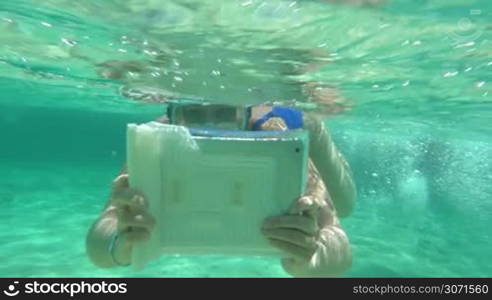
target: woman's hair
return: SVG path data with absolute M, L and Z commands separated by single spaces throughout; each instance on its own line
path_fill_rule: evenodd
M 326 117 L 335 115 L 351 110 L 353 105 L 341 93 L 341 91 L 333 87 L 327 86 L 329 85 L 314 82 L 310 82 L 303 85 L 303 92 L 306 97 L 307 102 L 314 104 L 314 108 L 311 113 L 322 116 Z

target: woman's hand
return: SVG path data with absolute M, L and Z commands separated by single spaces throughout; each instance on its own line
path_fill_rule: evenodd
M 294 276 L 309 277 L 330 277 L 339 276 L 351 266 L 351 250 L 347 236 L 340 226 L 333 205 L 329 205 L 331 202 L 330 197 L 322 180 L 314 165 L 310 161 L 309 165 L 309 176 L 306 191 L 306 195 L 296 200 L 286 215 L 267 218 L 264 222 L 262 228 L 263 235 L 267 238 L 271 245 L 282 251 L 285 256 L 281 262 L 284 270 Z
M 155 219 L 148 213 L 148 204 L 144 197 L 140 192 L 129 187 L 128 178 L 128 174 L 122 174 L 113 181 L 112 192 L 110 200 L 110 205 L 114 208 L 117 218 L 116 230 L 118 235 L 118 242 L 115 246 L 114 257 L 119 264 L 129 264 L 131 260 L 131 250 L 134 245 L 148 240 L 155 225 Z
M 320 207 L 310 196 L 305 196 L 298 199 L 286 215 L 275 217 L 271 217 L 265 220 L 262 227 L 262 233 L 274 247 L 278 248 L 288 256 L 300 261 L 308 262 L 316 251 L 318 246 L 318 236 L 319 232 L 318 219 Z
M 284 270 L 294 276 L 305 277 L 333 277 L 342 275 L 351 265 L 351 251 L 349 242 L 345 233 L 339 226 L 327 207 L 323 207 L 320 203 L 308 195 L 297 200 L 287 215 L 269 218 L 263 223 L 262 230 L 263 235 L 267 238 L 271 245 L 282 251 L 285 256 L 282 260 Z M 319 226 L 330 219 L 332 223 Z

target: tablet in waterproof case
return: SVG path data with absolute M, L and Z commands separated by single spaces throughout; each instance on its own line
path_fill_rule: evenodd
M 152 122 L 140 125 L 129 124 L 127 130 L 127 163 L 131 187 L 141 191 L 149 203 L 149 210 L 156 220 L 156 225 L 149 240 L 133 248 L 132 264 L 137 269 L 141 268 L 149 261 L 157 259 L 164 254 L 197 255 L 215 254 L 220 255 L 280 255 L 261 234 L 260 227 L 265 218 L 285 214 L 294 201 L 303 194 L 306 179 L 308 152 L 308 134 L 302 130 L 280 131 L 224 131 L 190 130 L 185 127 Z

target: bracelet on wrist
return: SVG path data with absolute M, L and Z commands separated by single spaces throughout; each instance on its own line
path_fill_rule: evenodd
M 116 244 L 118 240 L 120 235 L 116 232 L 112 235 L 108 251 L 112 260 L 113 263 L 118 266 L 129 266 L 130 264 L 131 263 L 125 264 L 121 263 L 116 259 L 115 254 Z

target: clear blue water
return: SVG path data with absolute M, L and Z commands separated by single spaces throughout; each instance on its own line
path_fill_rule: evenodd
M 155 103 L 164 98 L 186 96 L 224 103 L 258 103 L 276 101 L 292 103 L 312 103 L 314 99 L 302 91 L 309 83 L 322 86 L 326 105 L 317 108 L 336 112 L 326 119 L 334 138 L 352 166 L 359 194 L 354 215 L 342 221 L 354 249 L 354 266 L 346 276 L 411 276 L 490 277 L 492 273 L 491 253 L 492 210 L 492 93 L 490 80 L 492 68 L 492 5 L 490 1 L 387 0 L 375 7 L 327 3 L 322 1 L 250 1 L 146 0 L 114 1 L 19 0 L 0 2 L 0 266 L 0 276 L 84 276 L 287 277 L 275 259 L 238 257 L 164 257 L 141 272 L 125 269 L 100 270 L 89 263 L 84 246 L 86 232 L 106 201 L 111 181 L 125 161 L 125 125 L 130 122 L 145 122 L 161 115 L 164 107 Z M 161 96 L 143 99 L 150 91 Z

